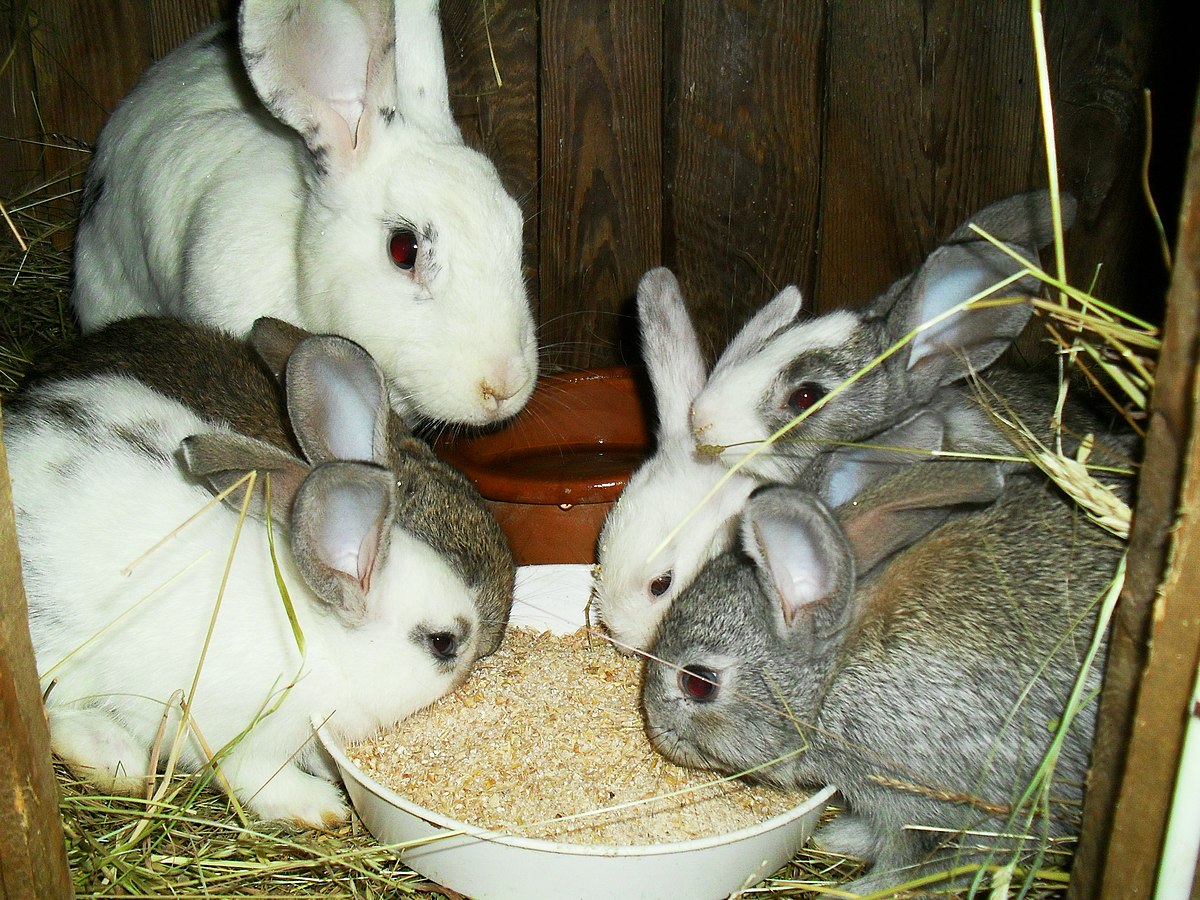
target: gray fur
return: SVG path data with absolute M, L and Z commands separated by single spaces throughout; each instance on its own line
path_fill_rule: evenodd
M 1094 630 L 1095 604 L 1110 582 L 1122 545 L 1091 523 L 1037 476 L 1009 473 L 997 502 L 909 536 L 909 546 L 855 584 L 854 548 L 827 538 L 819 543 L 826 575 L 853 586 L 801 610 L 787 624 L 770 571 L 734 551 L 717 558 L 673 604 L 659 630 L 642 693 L 648 733 L 663 754 L 685 765 L 737 772 L 803 749 L 799 754 L 764 770 L 761 778 L 788 787 L 838 785 L 849 811 L 816 836 L 818 844 L 874 862 L 867 876 L 845 887 L 861 893 L 888 888 L 914 877 L 945 840 L 959 863 L 978 859 L 974 851 L 957 847 L 953 834 L 964 829 L 1024 829 L 999 811 L 1019 797 L 1046 749 Z M 1052 796 L 1066 800 L 1046 822 L 1034 821 L 1028 834 L 1068 835 L 1073 832 L 1095 727 L 1094 701 L 1075 719 L 1059 758 Z M 836 512 L 845 534 L 853 534 L 855 516 L 894 504 L 955 476 L 929 462 L 866 489 L 855 503 Z M 801 513 L 824 509 L 819 499 L 793 488 L 774 487 L 750 500 L 747 521 L 790 507 Z M 690 701 L 678 685 L 677 667 L 695 664 L 719 671 L 722 688 L 711 703 Z M 1099 684 L 1103 653 L 1087 678 L 1088 697 Z M 909 824 L 932 825 L 951 834 L 906 829 Z

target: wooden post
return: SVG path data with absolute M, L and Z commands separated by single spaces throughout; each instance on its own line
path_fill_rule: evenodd
M 1167 300 L 1167 318 L 1130 546 L 1128 577 L 1113 626 L 1093 762 L 1092 782 L 1085 801 L 1084 824 L 1071 885 L 1071 897 L 1143 898 L 1153 896 L 1193 683 L 1200 658 L 1200 523 L 1193 512 L 1200 507 L 1200 402 L 1196 374 L 1200 350 L 1200 106 L 1192 131 L 1192 146 L 1172 278 Z
M 26 605 L 17 546 L 6 457 L 0 441 L 0 897 L 4 900 L 69 897 L 73 894 L 59 812 L 59 797 L 51 763 L 48 731 L 42 707 L 32 646 L 27 626 Z

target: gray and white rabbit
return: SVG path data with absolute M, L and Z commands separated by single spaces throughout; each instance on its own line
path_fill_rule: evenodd
M 847 809 L 814 836 L 820 846 L 873 863 L 866 875 L 845 887 L 860 894 L 889 888 L 925 873 L 981 858 L 964 830 L 1058 836 L 1071 833 L 1070 810 L 1080 799 L 1094 731 L 1095 704 L 1085 705 L 1068 732 L 1059 754 L 1052 794 L 1066 805 L 1032 824 L 1007 810 L 1029 782 L 1049 745 L 1093 633 L 1096 605 L 1112 579 L 1122 544 L 1085 519 L 1040 477 L 980 461 L 937 461 L 904 467 L 868 486 L 835 514 L 817 497 L 790 486 L 770 486 L 753 494 L 741 522 L 741 548 L 716 558 L 670 607 L 659 628 L 642 691 L 647 731 L 656 749 L 679 764 L 733 773 L 765 765 L 754 777 L 788 787 L 835 784 Z M 1087 697 L 1098 687 L 1103 653 L 1086 677 Z M 945 842 L 951 846 L 941 860 L 929 859 Z
M 282 318 L 311 331 L 349 336 L 371 353 L 391 381 L 405 389 L 393 399 L 403 408 L 433 419 L 479 424 L 501 420 L 520 409 L 531 394 L 537 374 L 536 340 L 522 268 L 523 217 L 488 158 L 464 145 L 450 110 L 437 3 L 432 0 L 248 0 L 240 5 L 239 28 L 218 24 L 197 34 L 151 68 L 112 114 L 101 133 L 85 185 L 76 240 L 73 305 L 86 332 L 121 317 L 150 313 L 209 323 L 245 336 L 260 315 Z
M 739 333 L 740 352 L 724 352 L 692 406 L 692 423 L 696 442 L 721 449 L 721 459 L 732 465 L 914 330 L 924 327 L 905 347 L 836 395 L 742 468 L 747 474 L 774 481 L 792 480 L 822 450 L 871 437 L 924 408 L 940 412 L 946 422 L 948 451 L 1019 456 L 1005 429 L 997 425 L 979 400 L 967 376 L 988 368 L 1022 331 L 1033 311 L 1028 299 L 1041 293 L 1041 281 L 1022 272 L 1025 266 L 973 232 L 968 225 L 974 222 L 1025 260 L 1036 263 L 1038 249 L 1052 240 L 1050 199 L 1047 191 L 1035 191 L 1003 199 L 973 215 L 918 267 L 860 310 L 838 310 L 804 321 L 780 320 L 779 312 L 796 306 L 790 288 L 765 306 Z M 1049 442 L 1058 386 L 1044 375 L 996 366 L 983 375 L 1001 400 L 994 405 L 1006 413 L 1005 403 L 1044 440 Z M 1069 403 L 1066 415 L 1066 452 L 1073 453 L 1083 435 L 1108 426 L 1083 403 Z M 1016 302 L 970 308 L 930 324 L 967 299 L 1002 281 L 1008 282 L 987 297 L 1016 297 Z M 1063 225 L 1073 222 L 1076 202 L 1068 195 L 1062 195 Z
M 474 661 L 497 644 L 511 600 L 511 559 L 492 521 L 476 537 L 508 566 L 508 597 L 496 597 L 496 579 L 483 585 L 411 523 L 459 515 L 444 505 L 417 509 L 429 489 L 410 486 L 392 470 L 395 418 L 383 374 L 364 349 L 343 338 L 313 335 L 297 344 L 287 358 L 284 393 L 271 370 L 240 342 L 193 325 L 150 319 L 124 320 L 62 349 L 74 369 L 38 368 L 7 406 L 4 425 L 31 632 L 46 696 L 53 749 L 83 775 L 117 791 L 143 791 L 162 722 L 169 747 L 186 697 L 192 728 L 181 743 L 180 768 L 199 772 L 216 753 L 228 789 L 260 816 L 322 827 L 344 818 L 348 811 L 312 736 L 311 717 L 327 718 L 333 734 L 353 741 L 426 705 L 466 679 Z M 245 494 L 239 487 L 208 510 L 212 496 L 253 470 L 259 474 L 219 608 L 216 602 Z M 303 650 L 286 614 L 268 543 L 267 517 L 275 524 L 274 552 L 302 634 Z M 103 347 L 131 347 L 139 334 L 152 346 L 112 362 Z M 481 520 L 467 511 L 462 530 Z
M 739 472 L 730 473 L 720 462 L 698 453 L 690 428 L 690 405 L 704 387 L 706 375 L 702 354 L 677 281 L 668 269 L 649 270 L 639 282 L 637 301 L 643 356 L 653 390 L 657 413 L 656 452 L 635 471 L 605 520 L 598 544 L 593 603 L 616 646 L 628 653 L 648 650 L 657 627 L 672 600 L 685 589 L 709 560 L 733 546 L 737 536 L 736 521 L 750 495 L 762 482 Z M 848 500 L 869 481 L 897 466 L 929 459 L 928 450 L 942 447 L 944 423 L 937 414 L 922 412 L 855 446 L 822 453 L 795 478 L 835 507 Z M 778 328 L 790 323 L 800 309 L 800 293 L 791 287 L 784 295 L 790 302 L 772 304 Z M 736 336 L 724 353 L 741 357 L 745 342 L 759 339 L 750 328 Z

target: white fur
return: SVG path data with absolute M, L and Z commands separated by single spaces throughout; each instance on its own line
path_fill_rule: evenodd
M 133 313 L 163 314 L 214 324 L 244 335 L 258 316 L 272 315 L 314 331 L 342 334 L 362 344 L 401 389 L 406 409 L 434 418 L 480 424 L 508 417 L 523 406 L 533 389 L 537 368 L 534 331 L 522 270 L 522 214 L 488 159 L 463 145 L 444 98 L 445 76 L 437 19 L 428 2 L 398 2 L 395 19 L 403 24 L 395 50 L 403 78 L 421 80 L 414 90 L 397 89 L 392 55 L 379 59 L 385 36 L 355 29 L 393 27 L 391 20 L 373 13 L 328 16 L 325 53 L 371 63 L 388 74 L 384 82 L 342 86 L 349 74 L 330 64 L 311 75 L 334 95 L 320 123 L 327 150 L 320 173 L 302 139 L 253 98 L 238 60 L 212 41 L 219 28 L 203 31 L 157 64 L 113 113 L 102 134 L 89 178 L 98 200 L 78 228 L 74 306 L 86 331 Z M 390 228 L 406 223 L 423 236 L 417 265 L 410 273 L 395 268 L 386 250 Z M 289 125 L 310 121 L 285 95 Z M 270 21 L 253 38 L 273 47 Z M 332 134 L 343 115 L 354 132 Z M 272 8 L 270 0 L 248 0 L 247 8 Z M 277 88 L 271 72 L 260 77 L 268 91 Z M 310 47 L 297 58 L 321 58 Z M 382 111 L 397 108 L 390 125 Z
M 455 669 L 443 672 L 412 635 L 414 627 L 449 628 L 457 618 L 473 623 L 471 642 L 478 633 L 478 617 L 470 592 L 430 548 L 393 527 L 389 556 L 370 582 L 366 621 L 351 628 L 324 607 L 297 573 L 285 528 L 275 525 L 275 544 L 281 570 L 307 644 L 306 656 L 299 653 L 276 586 L 263 522 L 246 519 L 195 694 L 189 695 L 237 522 L 237 513 L 218 503 L 177 533 L 176 528 L 211 500 L 210 493 L 181 475 L 173 453 L 186 435 L 223 430 L 128 378 L 109 376 L 53 384 L 41 394 L 75 402 L 96 420 L 86 437 L 56 421 L 16 413 L 6 418 L 5 431 L 33 640 L 40 674 L 49 679 L 47 704 L 54 750 L 99 780 L 122 790 L 139 789 L 147 773 L 149 753 L 165 709 L 170 711 L 164 759 L 180 717 L 176 690 L 190 696 L 196 727 L 214 753 L 228 747 L 220 768 L 236 795 L 260 816 L 328 826 L 347 814 L 340 793 L 332 784 L 303 770 L 320 770 L 309 717 L 329 718 L 333 732 L 350 741 L 407 715 L 445 693 L 466 675 L 475 646 L 463 646 Z M 158 460 L 111 437 L 117 427 L 136 432 L 166 456 Z M 198 771 L 206 757 L 193 735 L 182 743 L 181 766 Z M 156 542 L 169 535 L 167 542 L 128 570 Z M 256 716 L 282 699 L 280 707 L 256 723 Z
M 645 273 L 638 287 L 638 305 L 643 352 L 654 391 L 659 421 L 656 453 L 635 472 L 606 519 L 597 546 L 598 573 L 595 596 L 599 616 L 620 648 L 628 653 L 650 648 L 658 625 L 672 601 L 693 579 L 706 562 L 733 544 L 732 520 L 740 511 L 755 483 L 748 478 L 736 475 L 725 482 L 710 499 L 705 497 L 728 472 L 716 461 L 697 458 L 688 420 L 690 405 L 706 380 L 704 363 L 678 283 L 670 271 L 661 268 Z M 669 574 L 670 586 L 656 596 L 651 589 L 653 581 Z
M 598 615 L 623 651 L 646 650 L 652 645 L 655 633 L 673 598 L 691 583 L 703 565 L 732 545 L 735 535 L 733 524 L 756 482 L 735 473 L 708 501 L 698 504 L 727 472 L 717 461 L 699 461 L 689 442 L 674 442 L 663 447 L 635 473 L 607 517 L 598 544 L 599 571 L 595 591 Z M 657 576 L 671 572 L 671 588 L 656 598 L 649 587 Z M 678 526 L 680 531 L 661 550 L 656 550 Z
M 860 324 L 858 318 L 850 311 L 838 310 L 796 325 L 773 336 L 754 354 L 740 353 L 728 359 L 724 355 L 719 359 L 703 389 L 692 404 L 692 424 L 697 443 L 725 448 L 721 458 L 730 465 L 769 437 L 770 433 L 757 411 L 766 401 L 784 403 L 787 398 L 774 398 L 779 373 L 802 354 L 817 349 L 842 347 Z M 767 465 L 764 459 L 758 468 Z

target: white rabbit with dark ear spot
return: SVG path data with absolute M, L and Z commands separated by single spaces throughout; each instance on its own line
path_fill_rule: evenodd
M 723 354 L 693 406 L 693 425 L 697 443 L 723 448 L 722 459 L 731 465 L 916 329 L 924 327 L 906 347 L 865 374 L 746 464 L 747 473 L 773 480 L 791 480 L 821 450 L 874 435 L 924 408 L 936 409 L 945 418 L 948 450 L 1013 455 L 1014 447 L 976 399 L 965 377 L 991 365 L 1027 324 L 1033 308 L 1028 302 L 976 307 L 939 320 L 948 310 L 1005 279 L 1008 283 L 991 297 L 1029 297 L 1040 293 L 1040 281 L 1028 275 L 1019 278 L 1023 265 L 963 225 L 915 271 L 859 311 L 840 310 L 780 329 L 765 329 L 771 336 L 761 343 L 747 342 L 740 352 Z M 1036 262 L 1038 249 L 1051 240 L 1049 193 L 1037 191 L 998 201 L 970 219 L 1025 259 Z M 1048 438 L 1056 395 L 1051 381 L 1023 373 L 992 370 L 999 394 L 1015 403 L 1025 423 Z M 1072 403 L 1067 414 L 1078 435 L 1103 427 L 1090 412 Z M 1074 199 L 1063 196 L 1063 217 L 1067 226 L 1074 219 Z
M 450 112 L 437 4 L 428 0 L 311 0 L 246 0 L 240 8 L 240 36 L 227 24 L 206 29 L 155 65 L 113 113 L 102 131 L 86 183 L 77 233 L 73 305 L 86 332 L 118 318 L 140 314 L 166 315 L 216 325 L 243 337 L 260 315 L 279 317 L 314 332 L 344 334 L 366 348 L 405 394 L 397 399 L 404 411 L 435 419 L 480 424 L 503 419 L 520 409 L 531 394 L 537 374 L 536 342 L 522 268 L 522 214 L 488 159 L 465 146 Z
M 734 773 L 765 765 L 755 776 L 788 787 L 837 785 L 848 810 L 813 837 L 820 846 L 873 863 L 867 874 L 844 888 L 860 893 L 886 890 L 917 876 L 981 859 L 976 837 L 956 839 L 962 830 L 1057 837 L 1073 833 L 1095 725 L 1095 702 L 1083 706 L 1059 750 L 1049 819 L 1007 814 L 1036 771 L 1059 723 L 1093 633 L 1097 603 L 1112 581 L 1121 542 L 1089 523 L 1039 478 L 981 461 L 911 465 L 871 485 L 835 513 L 810 494 L 783 485 L 764 488 L 751 497 L 741 524 L 742 550 L 715 558 L 669 609 L 658 630 L 642 692 L 648 734 L 658 751 L 680 764 Z M 1103 651 L 1087 676 L 1083 697 L 1094 696 L 1103 666 Z
M 261 817 L 324 827 L 348 812 L 338 788 L 312 773 L 326 771 L 313 739 L 311 717 L 323 718 L 341 739 L 355 740 L 426 705 L 460 683 L 491 640 L 474 589 L 442 552 L 403 527 L 411 499 L 388 466 L 390 409 L 386 386 L 368 354 L 342 338 L 318 337 L 303 341 L 287 361 L 287 409 L 305 459 L 272 442 L 233 431 L 225 417 L 156 390 L 133 374 L 144 361 L 63 376 L 37 375 L 12 398 L 4 423 L 31 630 L 40 673 L 46 680 L 52 747 L 82 775 L 116 791 L 143 791 L 160 722 L 167 716 L 169 742 L 180 721 L 179 693 L 186 695 L 194 727 L 181 744 L 180 767 L 199 772 L 208 761 L 201 739 L 217 755 L 229 789 Z M 216 602 L 244 494 L 239 490 L 185 525 L 218 492 L 253 470 L 260 476 L 218 610 Z M 275 522 L 275 550 L 306 646 L 302 654 L 281 599 L 264 526 L 268 517 Z M 193 362 L 176 355 L 177 381 Z M 278 387 L 268 372 L 260 385 L 268 392 Z M 263 487 L 270 476 L 270 505 Z
M 665 267 L 646 272 L 639 285 L 637 300 L 643 355 L 652 384 L 657 412 L 656 451 L 632 476 L 607 517 L 598 541 L 595 602 L 598 615 L 619 648 L 626 651 L 647 649 L 653 638 L 654 630 L 672 600 L 687 585 L 705 563 L 733 543 L 734 519 L 757 482 L 735 474 L 709 500 L 699 504 L 728 472 L 717 461 L 698 458 L 690 432 L 689 407 L 705 382 L 705 364 L 676 279 Z M 658 550 L 677 527 L 679 531 Z

